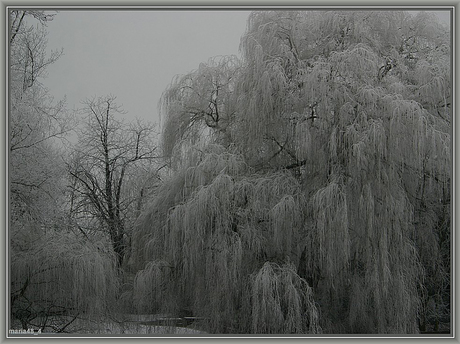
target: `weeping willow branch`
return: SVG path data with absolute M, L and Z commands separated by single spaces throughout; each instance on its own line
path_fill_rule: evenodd
M 69 233 L 57 233 L 51 230 L 35 240 L 33 248 L 25 251 L 12 251 L 12 267 L 11 283 L 13 289 L 21 286 L 18 292 L 12 293 L 12 315 L 26 323 L 31 316 L 35 317 L 41 314 L 52 314 L 49 305 L 60 305 L 70 312 L 76 311 L 91 314 L 103 314 L 110 306 L 116 295 L 118 282 L 115 261 L 112 253 L 104 254 L 91 244 L 83 242 Z M 26 310 L 31 314 L 24 319 L 23 315 Z

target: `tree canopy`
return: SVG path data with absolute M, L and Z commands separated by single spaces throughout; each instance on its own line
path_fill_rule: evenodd
M 451 44 L 449 32 L 425 11 L 414 16 L 402 11 L 367 11 L 264 11 L 251 13 L 246 33 L 241 40 L 242 58 L 226 57 L 210 60 L 188 75 L 175 78 L 164 94 L 161 106 L 164 121 L 163 148 L 171 163 L 170 178 L 159 188 L 137 226 L 133 242 L 138 268 L 133 294 L 140 309 L 149 311 L 186 309 L 209 320 L 208 331 L 232 333 L 416 333 L 428 323 L 437 323 L 450 315 L 450 280 L 451 80 Z

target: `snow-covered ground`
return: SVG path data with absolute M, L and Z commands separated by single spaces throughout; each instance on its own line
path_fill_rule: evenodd
M 206 334 L 206 332 L 195 329 L 198 324 L 192 324 L 187 327 L 148 324 L 163 321 L 168 325 L 167 319 L 171 319 L 163 315 L 147 315 L 125 314 L 119 314 L 110 318 L 102 319 L 98 319 L 81 316 L 72 321 L 73 317 L 62 317 L 48 318 L 45 329 L 41 335 L 46 335 L 51 333 L 55 334 L 67 324 L 62 333 L 71 334 L 88 336 L 95 335 L 95 336 L 106 335 L 110 336 L 117 335 L 150 335 L 154 336 L 175 335 L 196 336 L 202 334 Z M 13 329 L 20 329 L 21 327 L 19 323 L 13 323 Z M 31 324 L 43 324 L 43 319 L 38 319 Z M 30 326 L 37 331 L 39 326 Z M 171 320 L 171 324 L 174 324 L 174 320 Z

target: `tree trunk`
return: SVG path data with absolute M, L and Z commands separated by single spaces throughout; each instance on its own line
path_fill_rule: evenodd
M 112 243 L 115 254 L 116 252 L 117 266 L 119 268 L 121 268 L 123 262 L 125 250 L 124 235 L 124 227 L 120 219 L 116 219 L 115 224 L 116 222 L 116 225 L 113 229 L 114 234 L 112 239 Z

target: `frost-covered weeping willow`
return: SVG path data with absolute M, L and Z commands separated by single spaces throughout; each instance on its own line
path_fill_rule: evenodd
M 117 290 L 118 277 L 113 253 L 106 252 L 105 247 L 110 247 L 107 243 L 101 242 L 93 244 L 70 233 L 49 229 L 45 231 L 32 226 L 28 231 L 13 231 L 11 239 L 11 261 L 10 268 L 12 321 L 20 321 L 25 329 L 31 326 L 43 327 L 48 332 L 49 321 L 48 317 L 63 315 L 87 317 L 94 316 L 96 321 L 101 316 L 113 310 Z
M 449 316 L 450 226 L 451 115 L 450 44 L 448 32 L 429 14 L 421 12 L 416 16 L 397 11 L 337 11 L 291 12 L 252 12 L 241 46 L 243 60 L 230 66 L 232 81 L 221 99 L 218 86 L 204 91 L 209 82 L 209 70 L 206 66 L 171 85 L 163 101 L 165 121 L 165 149 L 175 162 L 171 177 L 156 194 L 136 231 L 137 261 L 141 269 L 136 278 L 134 293 L 140 308 L 172 309 L 185 308 L 210 319 L 208 330 L 218 332 L 297 333 L 415 333 L 427 323 L 433 323 Z M 220 110 L 227 115 L 224 127 L 210 121 Z M 202 113 L 200 118 L 194 109 L 199 102 Z M 198 136 L 195 128 L 206 128 Z
M 203 143 L 209 135 L 215 140 L 224 140 L 228 145 L 229 141 L 227 129 L 235 119 L 236 111 L 236 105 L 233 92 L 238 75 L 240 62 L 235 56 L 222 56 L 209 59 L 208 63 L 201 63 L 198 69 L 184 75 L 179 75 L 174 78 L 171 84 L 163 94 L 160 104 L 163 126 L 163 149 L 165 156 L 178 155 L 178 151 L 191 144 Z
M 142 241 L 146 244 L 138 249 L 140 263 L 148 261 L 142 270 L 138 272 L 134 285 L 134 299 L 140 311 L 160 311 L 179 312 L 190 309 L 195 315 L 209 318 L 208 330 L 214 332 L 251 332 L 264 333 L 266 328 L 263 324 L 271 321 L 272 311 L 284 320 L 269 332 L 279 330 L 297 333 L 307 331 L 318 332 L 318 315 L 307 282 L 299 277 L 291 265 L 277 266 L 270 274 L 264 271 L 268 269 L 263 263 L 267 261 L 290 262 L 290 255 L 295 262 L 299 253 L 297 233 L 301 220 L 299 185 L 290 174 L 281 172 L 267 175 L 252 174 L 240 155 L 226 151 L 222 146 L 211 145 L 199 154 L 194 164 L 187 166 L 165 183 L 142 220 L 136 233 L 135 243 Z M 273 300 L 260 301 L 260 294 L 270 293 L 274 295 Z

